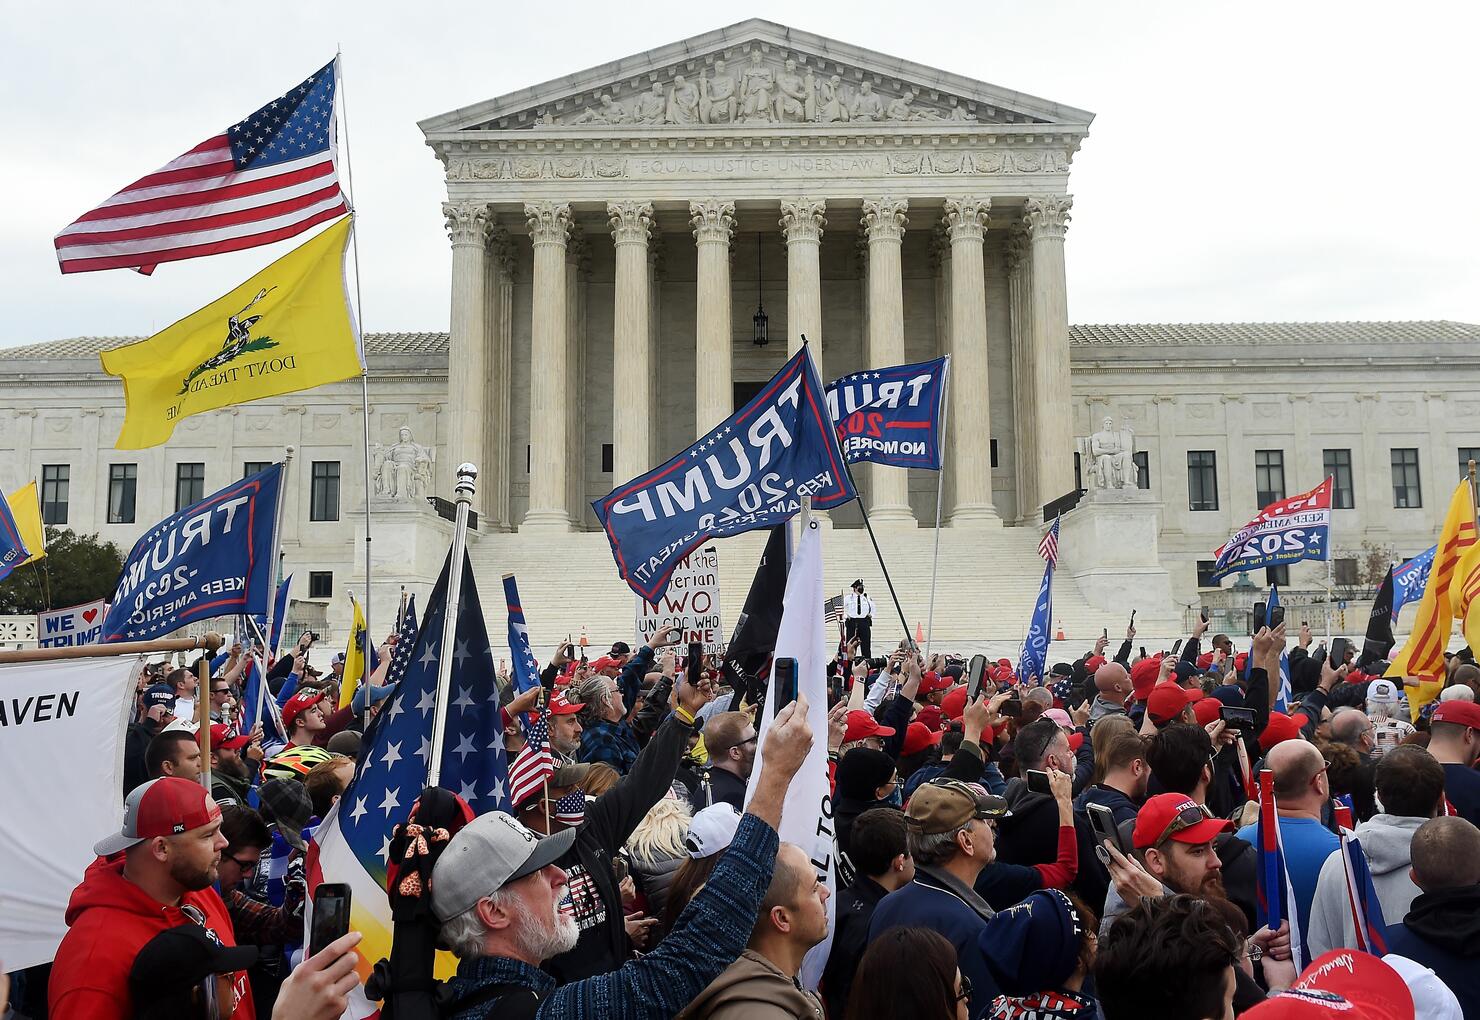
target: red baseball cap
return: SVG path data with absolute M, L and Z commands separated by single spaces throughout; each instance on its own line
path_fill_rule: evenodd
M 244 735 L 230 736 L 230 727 L 226 724 L 217 723 L 211 725 L 209 731 L 211 749 L 239 750 L 251 744 L 251 735 Z M 197 733 L 197 741 L 199 742 L 200 733 Z
M 1218 698 L 1206 697 L 1197 701 L 1193 708 L 1197 724 L 1204 727 L 1219 719 L 1223 704 Z
M 620 671 L 623 665 L 621 661 L 615 658 L 608 656 L 603 656 L 591 662 L 589 666 L 589 672 L 593 674 L 600 673 L 604 670 L 609 669 L 614 669 Z
M 911 722 L 908 726 L 901 751 L 901 756 L 912 755 L 938 744 L 944 735 L 944 731 L 932 731 L 922 722 Z
M 1278 744 L 1288 740 L 1302 738 L 1301 728 L 1308 721 L 1306 715 L 1298 714 L 1292 717 L 1280 712 L 1271 711 L 1265 729 L 1260 733 L 1258 738 L 1261 749 L 1266 752 Z
M 1164 682 L 1155 686 L 1146 699 L 1146 711 L 1155 723 L 1167 723 L 1177 718 L 1192 700 L 1187 691 L 1174 683 Z
M 1149 798 L 1137 814 L 1133 835 L 1133 844 L 1136 849 L 1147 849 L 1167 839 L 1188 844 L 1207 843 L 1220 833 L 1234 830 L 1233 823 L 1227 820 L 1210 817 L 1205 808 L 1184 794 L 1166 793 Z
M 1461 700 L 1451 700 L 1440 703 L 1431 716 L 1431 722 L 1445 722 L 1480 729 L 1480 704 Z
M 870 713 L 864 710 L 854 710 L 847 713 L 847 726 L 844 738 L 844 743 L 849 743 L 876 736 L 881 737 L 893 736 L 896 732 L 894 728 L 881 726 Z
M 962 717 L 967 698 L 967 688 L 963 686 L 948 692 L 943 698 L 940 706 L 943 716 L 949 719 L 956 720 Z
M 549 701 L 548 710 L 551 715 L 567 715 L 579 712 L 583 706 L 579 704 L 573 704 L 568 699 L 566 690 L 562 689 L 554 692 Z
M 1384 960 L 1364 952 L 1348 949 L 1335 949 L 1314 960 L 1291 987 L 1248 1010 L 1242 1016 L 1256 1020 L 1320 1020 L 1339 1017 L 1343 1020 L 1414 1020 L 1416 1012 L 1412 995 L 1402 976 Z
M 1136 700 L 1146 700 L 1157 682 L 1160 670 L 1162 655 L 1141 659 L 1130 668 L 1130 675 Z
M 285 729 L 291 730 L 296 718 L 309 708 L 317 704 L 326 697 L 327 692 L 319 689 L 298 690 L 283 706 L 281 714 Z
M 947 677 L 943 677 L 932 671 L 928 671 L 923 674 L 918 693 L 923 696 L 934 692 L 948 690 L 954 683 Z
M 1091 675 L 1101 666 L 1106 664 L 1107 660 L 1101 655 L 1095 655 L 1090 657 L 1085 661 L 1084 665 L 1086 673 Z
M 181 834 L 206 825 L 221 817 L 220 809 L 200 784 L 177 777 L 162 777 L 140 785 L 127 797 L 122 830 L 95 843 L 94 852 L 100 857 L 109 857 L 151 838 Z

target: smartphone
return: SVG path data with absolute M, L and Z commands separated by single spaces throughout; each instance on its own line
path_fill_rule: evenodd
M 1285 618 L 1285 608 L 1282 604 L 1269 610 L 1269 626 L 1272 630 L 1282 624 Z
M 1255 714 L 1253 709 L 1231 706 L 1223 706 L 1220 710 L 1220 718 L 1225 724 L 1227 728 L 1243 731 L 1252 731 L 1255 723 Z
M 1344 659 L 1349 643 L 1348 639 L 1341 637 L 1333 638 L 1329 655 L 1328 660 L 1333 669 L 1339 668 L 1344 663 Z
M 797 699 L 798 689 L 797 672 L 798 668 L 797 659 L 789 657 L 779 657 L 774 660 L 772 675 L 772 686 L 775 697 L 774 706 L 777 712 Z
M 1130 848 L 1125 845 L 1120 835 L 1118 827 L 1115 823 L 1112 810 L 1103 804 L 1091 803 L 1086 805 L 1090 824 L 1095 837 L 1095 846 L 1097 851 L 1101 851 L 1104 840 L 1109 840 L 1114 847 L 1126 856 L 1130 856 Z
M 691 686 L 698 687 L 703 677 L 703 644 L 699 642 L 691 642 L 688 647 L 687 672 L 686 679 Z
M 1136 614 L 1136 610 L 1134 608 L 1131 612 L 1129 624 L 1130 627 L 1134 627 L 1134 623 Z
M 1253 607 L 1252 626 L 1253 631 L 1256 632 L 1266 625 L 1267 606 L 1265 602 L 1261 601 L 1254 603 Z
M 313 956 L 349 931 L 351 898 L 350 885 L 342 883 L 321 883 L 317 888 L 314 897 L 310 938 L 307 956 Z
M 1016 697 L 1012 697 L 1003 702 L 999 709 L 1000 714 L 1005 717 L 1018 718 L 1022 716 L 1022 703 L 1020 699 Z
M 1027 770 L 1025 774 L 1026 783 L 1030 792 L 1052 795 L 1052 790 L 1049 777 L 1047 772 L 1038 770 Z
M 1177 654 L 1183 642 L 1183 638 L 1178 638 L 1172 646 L 1170 654 L 1175 655 Z M 1144 645 L 1143 647 L 1143 658 L 1144 656 Z
M 1207 608 L 1200 609 L 1200 618 L 1203 623 L 1207 623 L 1209 620 L 1209 614 Z
M 978 654 L 971 658 L 967 671 L 968 681 L 967 702 L 974 702 L 979 695 L 983 680 L 986 666 L 986 656 Z
M 1108 641 L 1108 628 L 1102 628 L 1102 638 Z

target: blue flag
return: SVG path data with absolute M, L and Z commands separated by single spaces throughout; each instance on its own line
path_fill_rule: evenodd
M 1030 677 L 1043 678 L 1051 632 L 1050 627 L 1054 565 L 1046 564 L 1040 590 L 1022 647 L 1017 674 L 1021 683 L 1027 683 Z
M 1411 602 L 1417 602 L 1422 598 L 1437 550 L 1436 544 L 1393 570 L 1394 593 L 1393 598 L 1392 621 L 1396 623 L 1402 606 Z
M 1210 579 L 1215 582 L 1232 573 L 1308 560 L 1328 560 L 1330 555 L 1329 536 L 1332 502 L 1332 479 L 1328 477 L 1309 492 L 1286 498 L 1269 505 L 1214 552 L 1215 566 Z
M 503 579 L 508 615 L 508 640 L 513 670 L 513 682 L 516 691 L 522 693 L 540 684 L 539 671 L 529 643 L 527 626 L 520 601 L 514 575 L 508 573 Z
M 826 390 L 829 413 L 839 433 L 842 452 L 849 462 L 870 461 L 892 466 L 941 469 L 941 424 L 949 360 L 948 356 L 928 362 L 868 370 L 844 377 L 829 384 Z
M 830 509 L 856 497 L 826 406 L 824 393 L 808 348 L 804 345 L 750 402 L 687 449 L 659 467 L 620 486 L 591 504 L 608 537 L 621 577 L 648 602 L 659 601 L 676 566 L 690 552 L 713 539 L 765 528 L 787 521 L 800 510 L 802 495 L 810 496 L 815 509 Z
M 135 544 L 126 559 L 103 628 L 102 642 L 148 640 L 175 630 L 194 620 L 241 614 L 263 615 L 272 591 L 272 550 L 282 466 L 276 464 L 233 484 L 180 511 L 151 528 Z
M 250 733 L 259 720 L 257 716 L 257 706 L 259 698 L 259 689 L 263 683 L 263 674 L 255 657 L 246 667 L 242 689 L 242 712 L 241 732 Z M 285 729 L 282 724 L 277 702 L 268 690 L 261 698 L 263 709 L 262 719 L 264 751 L 270 755 L 274 748 L 281 749 L 287 742 Z
M 27 550 L 4 494 L 0 492 L 0 581 L 4 580 L 18 566 L 30 558 L 31 553 Z
M 267 634 L 267 651 L 269 655 L 276 656 L 286 615 L 289 598 L 289 593 L 292 577 L 291 573 L 282 580 L 278 586 L 274 600 L 273 618 L 271 632 Z M 259 630 L 267 631 L 266 614 L 253 616 L 253 621 Z

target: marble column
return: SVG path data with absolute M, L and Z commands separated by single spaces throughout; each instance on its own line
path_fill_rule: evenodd
M 484 444 L 484 423 L 486 418 L 487 346 L 487 310 L 485 298 L 487 275 L 487 245 L 492 224 L 491 210 L 486 202 L 445 202 L 442 208 L 453 253 L 449 355 L 449 398 L 450 409 L 446 456 L 439 472 L 438 491 L 450 494 L 455 486 L 455 467 L 464 462 L 472 462 L 482 470 L 487 454 Z M 486 505 L 480 497 L 478 507 Z
M 647 247 L 647 271 L 649 302 L 649 348 L 653 353 L 649 360 L 649 391 L 653 399 L 654 415 L 658 414 L 663 402 L 660 386 L 660 358 L 662 330 L 662 283 L 665 272 L 665 244 L 662 232 L 658 230 L 651 238 Z M 660 463 L 660 442 L 659 429 L 651 426 L 648 430 L 649 441 L 643 470 Z M 626 481 L 617 477 L 614 482 Z
M 1067 298 L 1065 276 L 1064 241 L 1073 201 L 1072 195 L 1033 196 L 1027 200 L 1026 215 L 1031 251 L 1030 310 L 1034 366 L 1033 427 L 1035 434 L 1037 503 L 1041 505 L 1068 493 L 1073 487 L 1073 461 L 1074 445 L 1071 420 L 1059 408 L 1071 392 Z
M 801 348 L 803 335 L 807 338 L 817 370 L 822 374 L 822 308 L 820 286 L 820 240 L 826 224 L 824 200 L 807 198 L 783 199 L 780 204 L 782 215 L 779 222 L 786 243 L 788 275 L 787 308 L 787 342 L 788 358 Z
M 1031 261 L 1030 242 L 1026 225 L 1019 223 L 1010 230 L 1005 252 L 1009 291 L 1010 338 L 1012 359 L 1016 481 L 1016 519 L 1021 524 L 1035 524 L 1040 503 L 1037 484 L 1037 434 L 1035 429 L 1034 378 L 1035 363 L 1031 321 Z
M 570 395 L 566 391 L 568 372 L 566 250 L 572 221 L 569 204 L 546 201 L 524 205 L 534 252 L 534 267 L 532 287 L 530 458 L 529 508 L 522 523 L 522 529 L 571 530 L 571 520 L 567 510 L 567 420 L 564 406 Z
M 868 310 L 867 366 L 877 368 L 905 363 L 901 251 L 902 240 L 907 222 L 908 203 L 905 199 L 885 198 L 863 201 L 862 229 L 867 239 L 867 306 Z M 908 500 L 908 470 L 870 462 L 869 511 L 872 523 L 914 527 L 915 521 Z
M 566 278 L 567 310 L 566 314 L 567 370 L 565 394 L 567 467 L 566 480 L 566 507 L 575 530 L 584 530 L 587 507 L 585 498 L 586 440 L 585 400 L 579 397 L 586 391 L 585 366 L 587 348 L 586 325 L 586 290 L 590 275 L 589 243 L 579 227 L 573 225 L 566 249 Z
M 651 303 L 650 289 L 649 240 L 653 223 L 653 209 L 649 202 L 627 201 L 606 206 L 615 247 L 615 287 L 613 333 L 614 444 L 613 461 L 613 483 L 620 484 L 651 468 L 652 424 L 657 410 L 654 402 L 653 377 L 654 356 L 650 323 Z
M 1001 523 L 992 500 L 992 476 L 990 440 L 989 366 L 986 333 L 986 307 L 983 246 L 990 199 L 947 199 L 943 208 L 952 251 L 951 292 L 952 350 L 950 444 L 956 451 L 955 496 L 948 521 L 951 527 L 984 526 Z
M 734 202 L 711 199 L 689 204 L 697 247 L 696 356 L 696 435 L 703 436 L 733 412 L 732 362 L 732 323 L 729 248 L 735 225 Z
M 510 507 L 511 485 L 511 393 L 509 387 L 512 357 L 513 289 L 516 254 L 514 243 L 507 230 L 495 226 L 490 240 L 485 298 L 487 313 L 487 355 L 488 377 L 484 392 L 488 410 L 483 431 L 484 462 L 479 465 L 478 494 L 483 510 L 479 528 L 485 532 L 510 531 L 513 526 Z
M 952 336 L 950 314 L 951 290 L 951 247 L 944 220 L 937 220 L 932 229 L 931 245 L 935 280 L 935 318 L 938 356 L 952 355 Z M 959 467 L 957 452 L 950 443 L 946 443 L 942 453 L 943 477 L 937 480 L 941 487 L 940 505 L 942 513 L 954 505 L 955 477 Z

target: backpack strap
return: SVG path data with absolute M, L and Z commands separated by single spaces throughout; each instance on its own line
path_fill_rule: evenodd
M 489 1006 L 480 1014 L 485 1017 L 497 1016 L 498 1020 L 534 1020 L 542 1001 L 532 990 L 524 986 L 509 984 L 497 984 L 482 987 L 461 998 L 442 1004 L 441 1012 L 444 1017 L 452 1017 L 475 1007 Z

